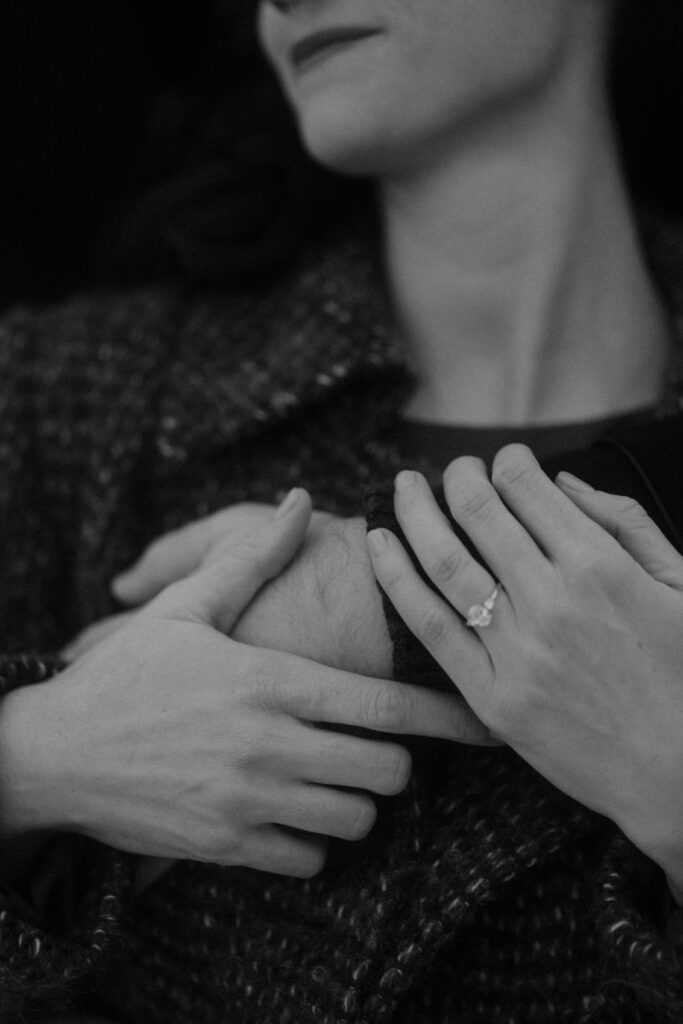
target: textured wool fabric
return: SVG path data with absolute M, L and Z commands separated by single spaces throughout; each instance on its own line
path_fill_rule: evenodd
M 652 1024 L 683 1020 L 682 946 L 666 930 L 664 877 L 609 824 L 559 793 L 509 751 L 414 743 L 414 779 L 399 798 L 381 801 L 377 827 L 362 844 L 332 843 L 328 866 L 315 880 L 303 881 L 188 862 L 178 864 L 138 899 L 132 897 L 133 858 L 91 844 L 56 862 L 78 889 L 68 913 L 55 913 L 56 899 L 31 906 L 30 889 L 0 894 L 0 1020 L 79 1008 L 135 1024 L 461 1024 L 530 1024 L 541 1022 Z M 91 296 L 44 312 L 18 311 L 1 324 L 0 350 L 0 692 L 34 681 L 54 686 L 60 660 L 25 653 L 56 650 L 77 630 L 113 608 L 107 584 L 152 537 L 230 502 L 279 499 L 293 484 L 308 487 L 318 508 L 358 515 L 363 491 L 391 478 L 402 462 L 391 435 L 412 380 L 391 340 L 372 249 L 352 239 L 311 255 L 276 290 L 188 299 L 161 291 Z M 443 688 L 451 686 L 389 610 L 397 677 Z M 673 412 L 683 392 L 673 372 L 663 408 Z M 370 504 L 371 521 L 390 521 L 380 499 Z

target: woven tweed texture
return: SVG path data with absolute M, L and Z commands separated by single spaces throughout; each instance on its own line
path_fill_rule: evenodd
M 22 1002 L 28 1020 L 42 1006 L 99 1009 L 132 1024 L 529 1024 L 540 1022 L 651 1024 L 682 1021 L 681 947 L 664 935 L 663 878 L 611 825 L 564 797 L 508 751 L 416 744 L 414 778 L 402 796 L 381 802 L 377 827 L 363 844 L 333 843 L 326 871 L 308 882 L 193 863 L 180 864 L 135 902 L 130 895 L 132 858 L 102 850 L 94 857 L 68 925 L 37 917 L 17 893 L 0 896 L 0 1019 L 12 1022 Z M 113 610 L 107 583 L 156 535 L 233 501 L 279 499 L 293 484 L 308 487 L 318 508 L 359 515 L 364 490 L 390 478 L 402 464 L 391 431 L 412 381 L 388 335 L 387 315 L 367 242 L 351 241 L 313 255 L 279 288 L 236 296 L 185 298 L 160 291 L 96 296 L 43 312 L 18 311 L 3 323 L 0 341 L 0 620 L 3 624 L 0 686 L 5 689 L 49 679 L 60 663 L 25 652 L 56 650 L 83 625 Z M 448 683 L 393 621 L 397 673 L 430 686 Z

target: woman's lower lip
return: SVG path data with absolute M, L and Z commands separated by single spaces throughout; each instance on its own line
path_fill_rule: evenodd
M 340 38 L 326 43 L 309 53 L 297 58 L 293 58 L 293 65 L 297 72 L 306 71 L 342 51 L 371 38 L 375 37 L 378 33 L 374 32 L 352 37 Z

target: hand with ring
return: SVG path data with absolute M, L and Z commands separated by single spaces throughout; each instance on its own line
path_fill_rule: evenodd
M 555 484 L 545 475 L 528 448 L 512 444 L 497 454 L 490 479 L 481 460 L 467 457 L 454 460 L 444 474 L 445 497 L 452 517 L 473 543 L 483 562 L 470 554 L 440 510 L 425 479 L 419 473 L 402 472 L 396 480 L 395 509 L 402 531 L 434 588 L 423 581 L 396 537 L 388 530 L 371 531 L 368 542 L 377 579 L 409 628 L 439 663 L 486 726 L 555 785 L 585 805 L 611 818 L 632 841 L 664 869 L 678 898 L 683 887 L 683 639 L 683 559 L 636 502 L 597 491 L 565 473 Z

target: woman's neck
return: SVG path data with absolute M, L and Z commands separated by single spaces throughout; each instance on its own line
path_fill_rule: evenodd
M 414 172 L 382 182 L 380 192 L 386 243 L 388 280 L 399 336 L 415 366 L 420 384 L 406 414 L 418 419 L 478 424 L 548 423 L 593 418 L 626 411 L 655 401 L 661 388 L 667 349 L 665 315 L 645 267 L 618 160 L 608 115 L 583 68 L 571 78 L 555 84 L 553 90 L 462 134 L 452 152 L 442 152 Z

